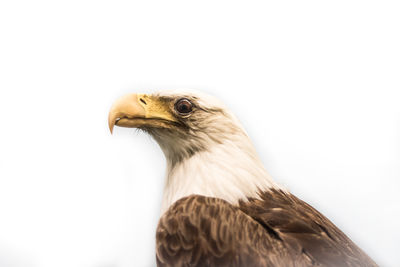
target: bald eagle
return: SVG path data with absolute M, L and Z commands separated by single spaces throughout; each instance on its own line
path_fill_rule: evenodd
M 214 97 L 200 93 L 173 91 L 150 94 L 129 94 L 117 100 L 113 105 L 109 114 L 109 126 L 111 133 L 114 126 L 139 128 L 151 135 L 158 143 L 165 155 L 167 162 L 166 178 L 162 201 L 161 214 L 156 232 L 156 260 L 158 266 L 286 266 L 377 266 L 375 262 L 356 245 L 328 219 L 312 207 L 292 194 L 273 180 L 265 169 L 251 141 L 236 117 L 219 101 Z

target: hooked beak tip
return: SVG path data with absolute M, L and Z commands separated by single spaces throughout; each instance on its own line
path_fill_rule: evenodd
M 108 120 L 108 124 L 109 128 L 111 134 L 113 134 L 113 130 L 115 125 L 116 119 L 114 118 L 112 118 L 111 113 Z
M 111 135 L 115 125 L 125 127 L 137 127 L 134 125 L 126 124 L 126 125 L 118 123 L 120 119 L 127 118 L 142 117 L 144 118 L 146 114 L 144 109 L 141 103 L 139 103 L 137 94 L 130 94 L 123 96 L 118 99 L 114 103 L 111 108 L 108 117 L 108 124 Z

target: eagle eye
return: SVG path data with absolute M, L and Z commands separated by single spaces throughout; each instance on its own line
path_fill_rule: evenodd
M 188 99 L 184 98 L 180 99 L 175 103 L 175 110 L 179 113 L 185 115 L 189 114 L 193 109 L 193 105 Z

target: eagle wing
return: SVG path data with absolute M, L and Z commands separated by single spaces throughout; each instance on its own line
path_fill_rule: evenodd
M 241 201 L 237 207 L 221 199 L 195 195 L 188 196 L 177 201 L 170 208 L 160 219 L 156 236 L 157 243 L 156 248 L 157 266 L 166 266 L 266 266 L 376 266 L 376 264 L 334 225 L 322 215 L 309 205 L 290 194 L 273 190 L 260 194 L 262 199 L 252 199 Z

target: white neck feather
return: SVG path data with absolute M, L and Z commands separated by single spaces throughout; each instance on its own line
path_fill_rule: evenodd
M 220 144 L 215 144 L 208 150 L 198 152 L 193 156 L 174 165 L 167 159 L 168 164 L 166 182 L 163 195 L 162 208 L 162 215 L 176 201 L 183 197 L 196 194 L 224 199 L 232 204 L 237 204 L 239 200 L 251 197 L 258 198 L 258 192 L 268 190 L 273 188 L 278 189 L 284 189 L 274 182 L 263 166 L 255 151 L 255 149 L 247 136 L 242 136 L 240 144 L 230 141 Z

